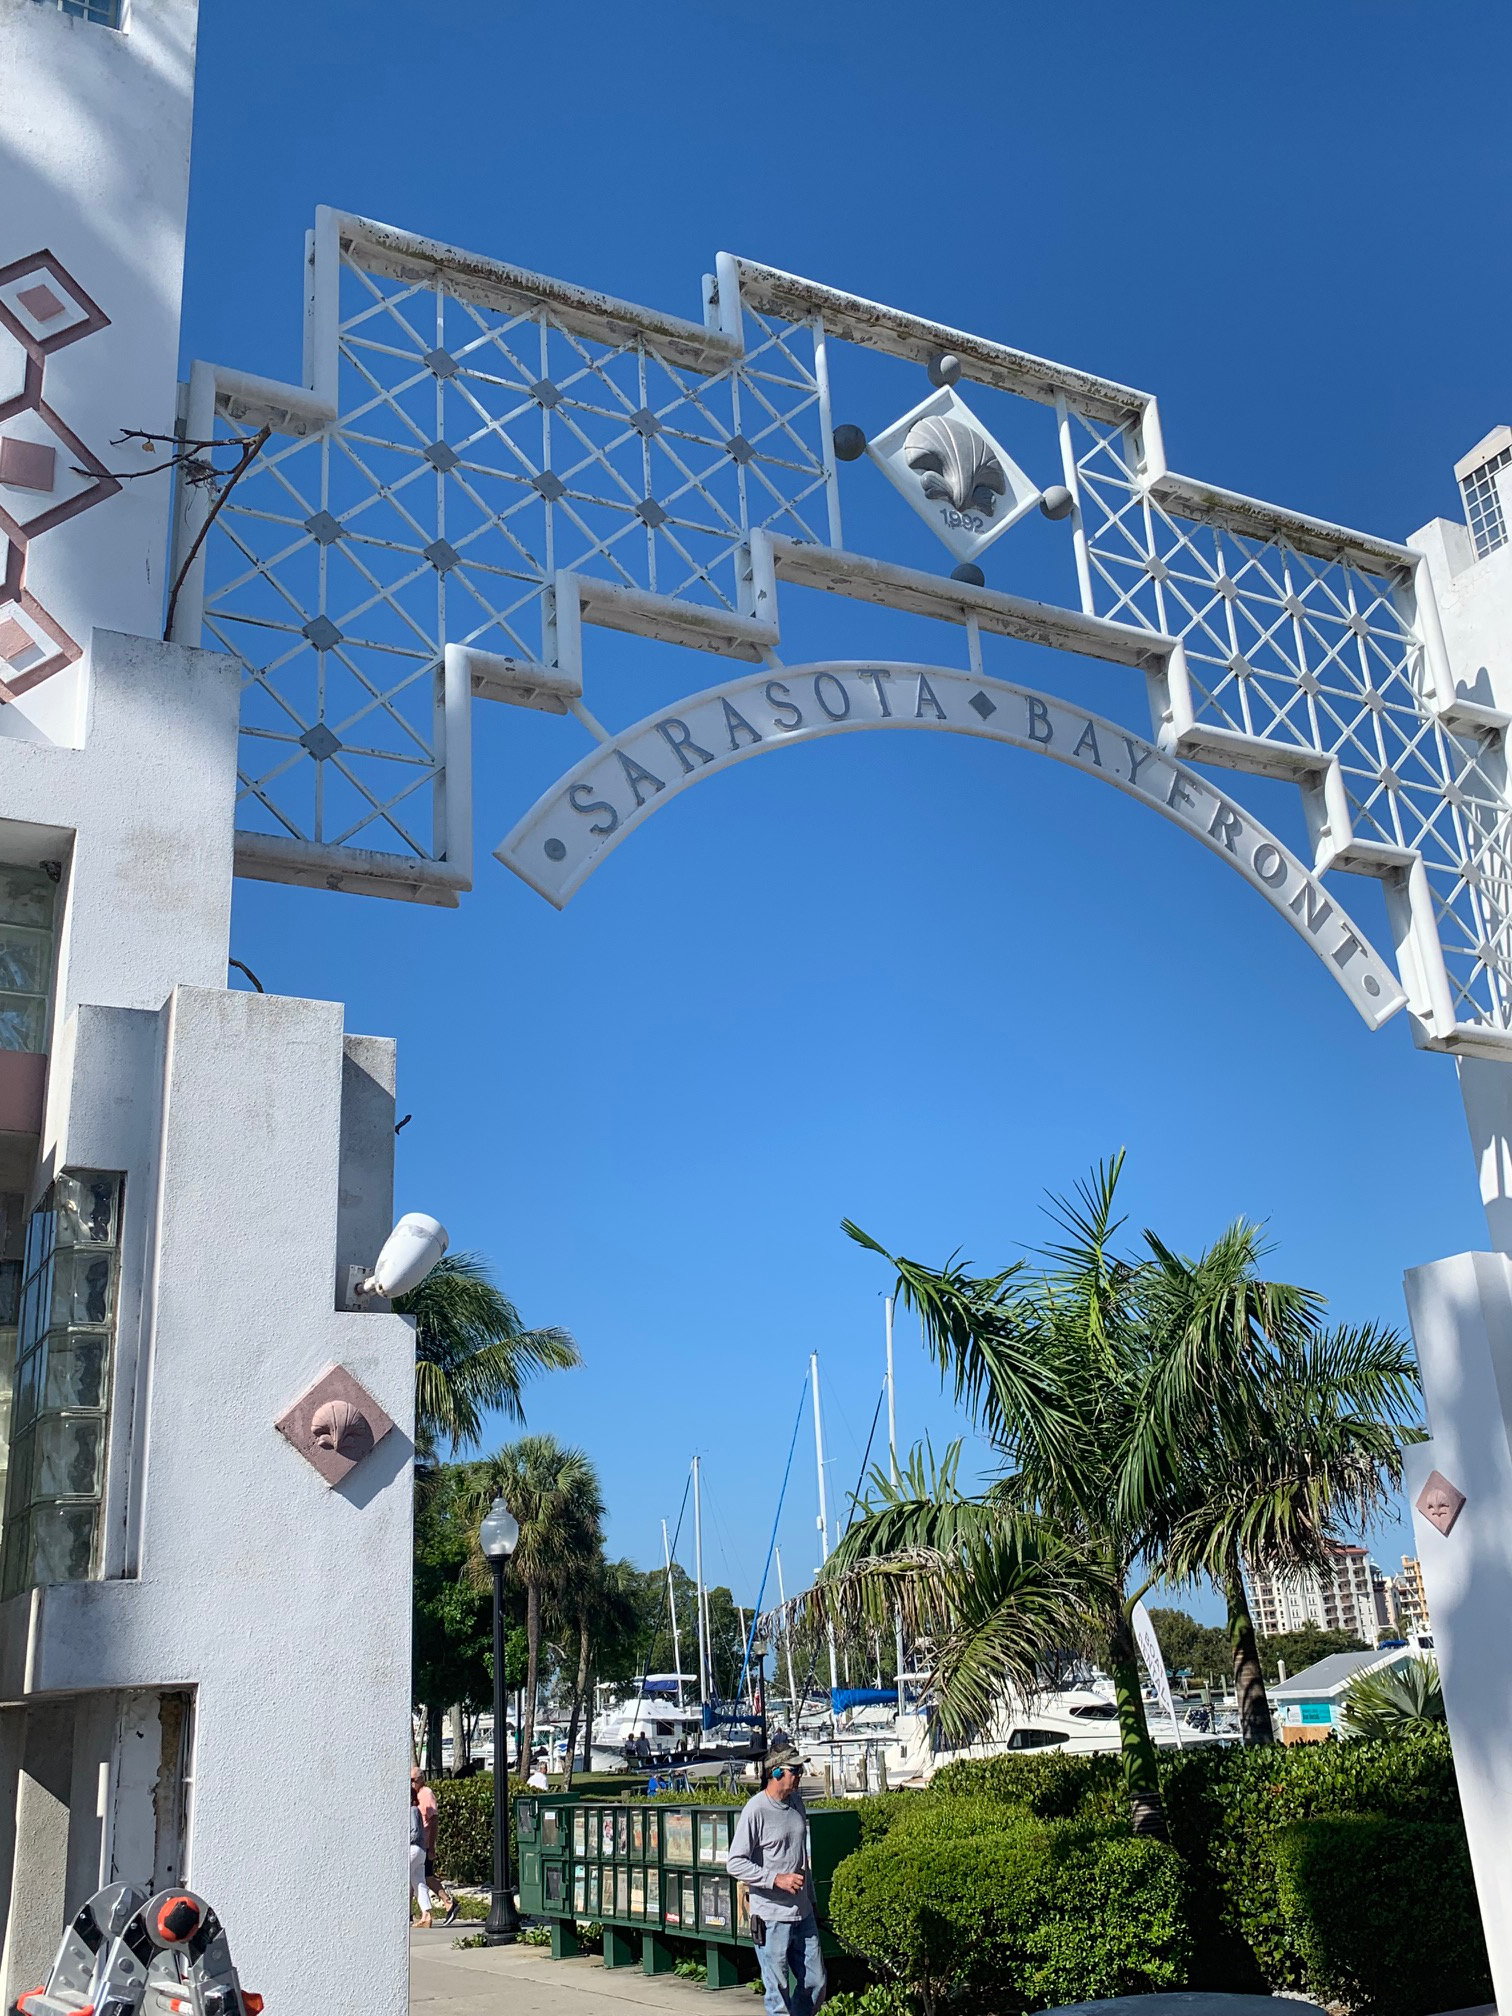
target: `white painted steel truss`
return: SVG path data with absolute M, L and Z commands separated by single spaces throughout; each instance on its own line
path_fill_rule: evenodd
M 1512 1051 L 1512 887 L 1503 717 L 1460 697 L 1442 643 L 1425 564 L 1409 548 L 1177 476 L 1166 467 L 1156 400 L 1129 387 L 723 254 L 695 324 L 325 209 L 307 243 L 305 383 L 297 387 L 196 365 L 184 410 L 188 437 L 244 439 L 269 424 L 274 437 L 219 510 L 181 592 L 174 637 L 231 651 L 244 667 L 241 872 L 448 903 L 471 883 L 469 705 L 473 694 L 576 717 L 601 744 L 611 739 L 583 704 L 582 623 L 669 639 L 780 670 L 779 582 L 788 580 L 959 624 L 978 672 L 983 635 L 1018 637 L 1137 667 L 1146 677 L 1157 744 L 1165 754 L 1298 783 L 1316 872 L 1359 872 L 1381 880 L 1418 1042 L 1499 1056 Z M 845 345 L 920 364 L 953 352 L 964 390 L 1013 395 L 1054 411 L 1080 608 L 1068 610 L 843 550 L 828 373 Z M 188 555 L 216 496 L 212 486 L 185 486 L 177 524 L 178 553 Z

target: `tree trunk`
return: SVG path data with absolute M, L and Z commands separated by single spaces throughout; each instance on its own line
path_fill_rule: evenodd
M 443 1710 L 438 1706 L 428 1704 L 425 1711 L 426 1721 L 426 1755 L 425 1768 L 427 1778 L 433 1782 L 441 1777 L 443 1770 L 442 1738 L 443 1734 Z
M 533 1748 L 541 1628 L 539 1587 L 532 1581 L 527 1586 L 526 1619 L 527 1641 L 527 1667 L 519 1742 L 518 1775 L 523 1778 L 529 1775 Z
M 1110 1628 L 1109 1665 L 1117 1703 L 1124 1779 L 1134 1833 L 1168 1839 L 1166 1815 L 1161 1792 L 1155 1746 L 1149 1734 L 1141 1688 L 1137 1650 L 1127 1609 L 1120 1603 Z
M 590 1671 L 589 1682 L 584 1701 L 584 1746 L 583 1750 L 585 1771 L 592 1771 L 592 1752 L 594 1716 L 594 1675 Z
M 1242 1742 L 1268 1745 L 1276 1740 L 1240 1560 L 1236 1549 L 1224 1573 L 1224 1592 L 1227 1603 L 1227 1626 L 1230 1639 Z
M 579 1657 L 568 1734 L 565 1788 L 571 1789 L 577 1740 L 589 1669 L 590 1637 L 587 1618 L 579 1619 Z

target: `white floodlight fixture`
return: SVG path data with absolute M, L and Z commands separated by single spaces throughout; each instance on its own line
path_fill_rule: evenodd
M 390 1298 L 412 1292 L 429 1275 L 448 1249 L 449 1239 L 445 1228 L 434 1218 L 422 1213 L 407 1213 L 399 1221 L 385 1242 L 371 1273 L 360 1285 L 358 1293 Z
M 519 1539 L 519 1526 L 501 1497 L 496 1496 L 479 1530 L 480 1549 L 491 1564 L 502 1564 L 513 1554 Z

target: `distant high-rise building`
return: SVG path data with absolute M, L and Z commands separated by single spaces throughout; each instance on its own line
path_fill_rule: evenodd
M 1368 1645 L 1375 1643 L 1390 1620 L 1378 1608 L 1375 1581 L 1379 1574 L 1364 1547 L 1329 1543 L 1326 1566 L 1320 1570 L 1280 1572 L 1251 1564 L 1247 1570 L 1253 1597 L 1256 1628 L 1261 1635 L 1271 1636 L 1313 1625 L 1326 1629 L 1350 1632 Z
M 1397 1594 L 1399 1624 L 1404 1633 L 1409 1631 L 1430 1632 L 1432 1627 L 1420 1563 L 1415 1557 L 1403 1556 L 1402 1561 L 1402 1575 L 1393 1579 Z

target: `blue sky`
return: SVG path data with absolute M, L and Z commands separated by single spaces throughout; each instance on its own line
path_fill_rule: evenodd
M 400 1039 L 400 1207 L 436 1211 L 459 1246 L 486 1252 L 529 1320 L 570 1325 L 586 1367 L 531 1391 L 529 1425 L 583 1444 L 603 1472 L 615 1548 L 650 1563 L 695 1449 L 705 1456 L 710 1576 L 755 1589 L 809 1351 L 823 1361 L 833 1509 L 853 1484 L 881 1380 L 883 1268 L 840 1234 L 843 1215 L 915 1257 L 1000 1263 L 1041 1235 L 1040 1196 L 1125 1145 L 1130 1220 L 1194 1247 L 1239 1213 L 1270 1220 L 1277 1272 L 1326 1291 L 1339 1318 L 1403 1321 L 1403 1267 L 1485 1242 L 1451 1063 L 1414 1051 L 1404 1024 L 1370 1036 L 1290 931 L 1199 848 L 1117 795 L 1027 756 L 950 736 L 848 736 L 741 767 L 652 820 L 557 915 L 489 856 L 533 796 L 583 751 L 557 722 L 477 706 L 478 884 L 456 912 L 241 883 L 233 945 L 272 991 L 345 999 L 350 1027 Z M 572 8 L 488 0 L 262 0 L 256 17 L 211 3 L 202 25 L 184 353 L 279 376 L 298 371 L 302 234 L 322 201 L 696 318 L 700 277 L 726 248 L 1157 391 L 1174 468 L 1397 537 L 1456 506 L 1451 463 L 1506 413 L 1508 159 L 1484 80 L 1506 73 L 1512 22 L 1492 5 L 1000 6 L 941 14 L 884 0 L 749 9 L 708 0 Z M 587 698 L 615 724 L 715 679 L 708 660 L 603 636 Z M 960 662 L 953 634 L 833 603 L 801 612 L 804 657 L 892 651 Z M 1148 727 L 1137 675 L 1000 645 L 987 667 Z M 849 538 L 922 566 L 951 564 L 864 466 L 845 493 Z M 898 1350 L 901 1434 L 951 1435 L 951 1414 L 905 1320 Z M 918 370 L 884 383 L 863 361 L 837 390 L 836 415 L 877 428 L 929 389 Z M 815 1559 L 812 1445 L 802 1438 L 781 1530 L 790 1588 Z M 1068 598 L 1037 520 L 988 580 Z M 1343 898 L 1382 936 L 1372 891 L 1346 883 Z M 1251 801 L 1291 835 L 1296 809 L 1278 795 Z M 1405 1526 L 1374 1537 L 1388 1561 L 1411 1545 Z

